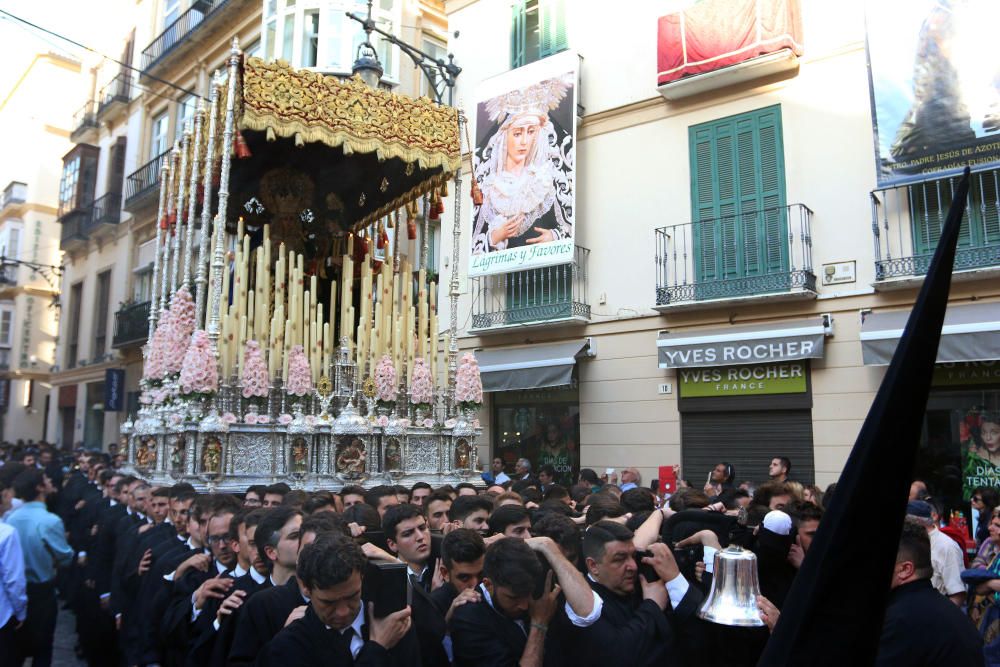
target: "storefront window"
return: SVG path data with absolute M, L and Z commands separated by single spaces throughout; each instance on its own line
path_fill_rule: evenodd
M 956 509 L 967 510 L 972 491 L 979 486 L 1000 488 L 1000 361 L 939 365 L 935 371 L 934 382 L 924 418 L 924 427 L 919 448 L 915 476 L 928 484 L 930 492 L 944 503 L 946 512 Z
M 553 464 L 557 473 L 556 482 L 567 486 L 571 485 L 579 469 L 579 393 L 577 387 L 558 387 L 524 391 L 497 392 L 493 394 L 493 456 L 502 458 L 507 472 L 512 472 L 516 461 L 523 457 L 531 461 L 534 474 L 543 464 Z

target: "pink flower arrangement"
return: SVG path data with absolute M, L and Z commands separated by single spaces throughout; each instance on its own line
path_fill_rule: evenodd
M 383 427 L 387 427 L 389 424 L 389 419 L 387 415 L 382 415 L 378 417 L 377 422 L 378 426 Z
M 251 425 L 255 425 L 259 423 L 260 417 L 257 413 L 249 412 L 244 415 L 244 423 Z
M 454 428 L 457 422 L 457 420 L 450 418 L 451 419 L 447 419 L 444 423 L 445 428 Z
M 257 419 L 257 423 L 264 425 L 271 423 L 271 419 L 269 415 L 258 415 Z
M 305 417 L 305 421 L 308 425 L 312 426 L 316 424 L 316 417 L 313 415 L 306 415 Z
M 433 385 L 429 367 L 423 358 L 416 358 L 414 362 L 411 381 L 410 392 L 412 402 L 419 405 L 424 404 L 430 404 L 433 399 Z
M 288 377 L 285 389 L 288 394 L 295 396 L 304 396 L 312 391 L 311 370 L 301 345 L 294 345 L 290 351 L 288 365 Z
M 172 297 L 169 314 L 167 321 L 166 340 L 163 349 L 163 364 L 164 376 L 180 373 L 188 345 L 195 328 L 195 306 L 190 293 L 186 288 L 182 287 Z
M 480 428 L 480 422 L 478 418 L 474 418 L 476 419 L 473 419 L 472 424 L 471 424 L 473 428 L 478 429 Z
M 430 418 L 427 418 L 423 420 L 422 425 L 423 426 L 427 428 L 430 428 L 434 426 L 434 420 Z
M 231 412 L 226 412 L 221 415 L 222 421 L 228 424 L 232 424 L 238 421 L 237 417 Z
M 277 422 L 282 425 L 286 425 L 290 424 L 293 420 L 292 415 L 285 413 L 278 416 Z
M 411 426 L 411 421 L 407 418 L 399 418 L 401 419 L 397 420 L 398 425 L 402 428 L 407 428 Z
M 215 393 L 218 389 L 218 378 L 215 355 L 210 339 L 205 331 L 199 329 L 192 334 L 189 346 L 185 354 L 180 374 L 180 383 L 182 394 L 208 394 Z
M 472 353 L 466 353 L 461 360 L 461 364 L 457 371 L 456 380 L 455 399 L 464 407 L 474 407 L 480 405 L 483 399 L 483 390 L 479 367 L 477 361 Z
M 149 380 L 158 380 L 162 379 L 165 373 L 163 359 L 167 336 L 169 312 L 165 312 L 162 316 L 154 332 L 152 340 L 150 343 L 143 371 L 143 378 Z
M 269 390 L 268 375 L 262 352 L 256 340 L 248 340 L 245 344 L 242 381 L 242 394 L 243 398 L 266 397 Z
M 395 368 L 391 356 L 387 354 L 382 356 L 376 366 L 375 376 L 376 388 L 376 396 L 379 401 L 386 402 L 394 402 L 397 397 L 397 377 Z

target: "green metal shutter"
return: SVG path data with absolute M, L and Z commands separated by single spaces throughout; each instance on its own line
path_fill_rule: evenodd
M 512 11 L 511 42 L 511 69 L 521 67 L 527 63 L 526 56 L 526 0 L 514 0 Z
M 762 275 L 787 271 L 788 255 L 782 134 L 779 107 L 775 106 L 695 126 L 689 127 L 689 144 L 692 179 L 693 237 L 695 245 L 695 274 L 701 282 Z
M 568 44 L 566 29 L 566 9 L 564 0 L 541 0 L 539 4 L 540 22 L 539 57 L 543 58 L 565 50 Z

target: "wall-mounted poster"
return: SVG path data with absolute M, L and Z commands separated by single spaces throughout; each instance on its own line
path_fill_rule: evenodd
M 474 207 L 469 276 L 505 273 L 531 268 L 564 264 L 573 261 L 575 226 L 575 164 L 578 55 L 570 52 L 563 52 L 508 72 L 483 82 L 477 91 L 474 167 L 474 177 L 482 196 L 482 203 Z
M 868 0 L 866 11 L 868 57 L 878 181 L 882 187 L 959 173 L 967 164 L 979 170 L 1000 164 L 1000 61 L 991 45 L 995 42 L 995 28 L 1000 22 L 1000 4 L 994 0 Z
M 1000 412 L 992 412 L 976 407 L 963 414 L 959 414 L 959 438 L 962 448 L 962 472 L 963 500 L 969 500 L 974 489 L 982 487 L 1000 488 Z

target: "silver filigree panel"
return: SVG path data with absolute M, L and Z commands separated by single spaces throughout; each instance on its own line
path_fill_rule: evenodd
M 405 449 L 405 469 L 407 473 L 419 472 L 434 473 L 438 472 L 440 464 L 439 437 L 435 435 L 422 436 L 418 435 L 408 437 Z
M 272 442 L 280 446 L 281 440 L 265 434 L 230 433 L 229 452 L 232 470 L 236 474 L 255 474 L 268 475 L 272 474 Z

